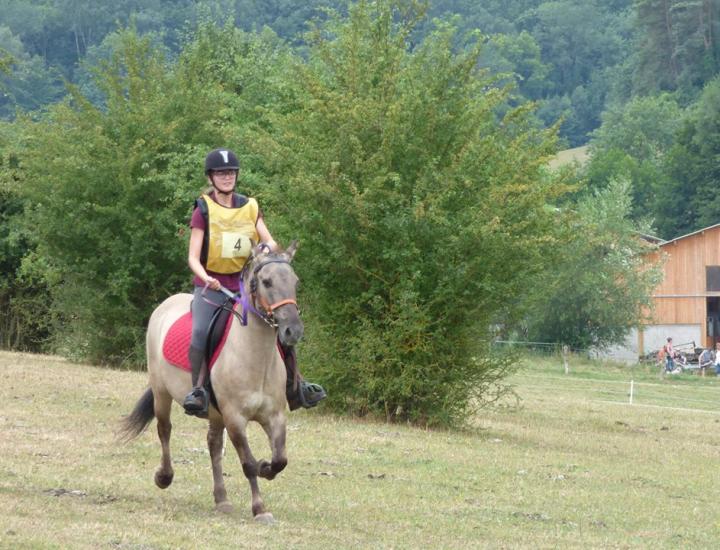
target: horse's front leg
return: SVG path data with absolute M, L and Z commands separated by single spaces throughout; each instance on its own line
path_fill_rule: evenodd
M 261 522 L 270 523 L 274 521 L 273 515 L 265 511 L 264 505 L 261 497 L 257 478 L 258 472 L 258 464 L 250 449 L 246 431 L 248 420 L 238 414 L 232 420 L 227 422 L 227 430 L 229 437 L 238 453 L 244 474 L 248 480 L 251 490 L 251 507 L 253 515 L 256 520 Z
M 216 510 L 225 513 L 230 513 L 233 509 L 232 504 L 228 501 L 223 476 L 222 462 L 223 454 L 223 434 L 225 426 L 221 418 L 210 420 L 207 436 L 207 442 L 211 460 L 213 479 L 213 493 L 216 506 Z
M 267 421 L 262 423 L 263 428 L 269 438 L 272 455 L 271 462 L 261 460 L 258 466 L 258 475 L 263 478 L 271 480 L 287 466 L 286 443 L 286 420 L 284 412 L 281 411 L 270 417 Z

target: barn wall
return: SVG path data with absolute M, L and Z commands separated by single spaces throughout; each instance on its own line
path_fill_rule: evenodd
M 706 266 L 720 266 L 720 224 L 661 245 L 658 251 L 650 253 L 645 257 L 648 264 L 661 263 L 664 276 L 662 281 L 653 292 L 654 309 L 652 313 L 644 312 L 645 326 L 640 334 L 633 330 L 624 343 L 604 351 L 599 355 L 620 360 L 628 360 L 633 356 L 638 357 L 661 348 L 668 336 L 672 336 L 674 343 L 678 345 L 694 342 L 698 347 L 712 347 L 711 339 L 706 335 L 707 311 L 707 297 L 720 296 L 720 292 L 708 292 L 706 288 Z
M 699 346 L 709 347 L 711 343 L 706 334 L 707 296 L 719 296 L 720 292 L 708 292 L 706 288 L 706 266 L 720 265 L 720 226 L 716 226 L 662 245 L 659 254 L 648 255 L 648 262 L 660 261 L 662 255 L 664 276 L 663 280 L 653 293 L 654 311 L 652 317 L 651 326 L 664 327 L 693 325 L 700 334 L 695 339 Z M 651 350 L 650 342 L 645 341 L 642 346 L 646 352 Z
M 657 325 L 645 327 L 643 331 L 644 353 L 647 353 L 661 349 L 666 342 L 667 337 L 672 337 L 674 346 L 681 346 L 685 349 L 683 345 L 693 343 L 697 346 L 702 346 L 702 338 L 704 335 L 704 324 L 660 324 Z
M 720 265 L 720 227 L 714 227 L 703 232 L 661 245 L 661 252 L 665 256 L 664 273 L 664 279 L 656 290 L 656 294 L 706 294 L 705 266 L 712 265 Z M 652 262 L 658 259 L 658 254 L 648 255 L 648 260 Z
M 718 265 L 705 262 L 711 258 L 706 254 L 706 245 L 704 235 L 700 234 L 679 241 L 675 241 L 661 247 L 662 251 L 668 256 L 664 268 L 664 278 L 655 293 L 660 295 L 667 294 L 692 294 L 705 293 L 705 265 Z
M 661 349 L 666 342 L 667 337 L 672 337 L 674 345 L 678 346 L 683 350 L 688 350 L 691 344 L 702 347 L 702 338 L 704 334 L 703 326 L 698 324 L 667 324 L 645 326 L 640 337 L 636 329 L 632 329 L 622 343 L 599 350 L 594 350 L 593 355 L 599 358 L 612 360 L 628 364 L 635 364 L 641 356 Z
M 706 299 L 704 296 L 689 298 L 684 297 L 680 298 L 661 297 L 655 296 L 654 301 L 655 308 L 652 318 L 655 324 L 688 324 L 704 322 L 706 311 Z
M 637 329 L 632 329 L 621 344 L 616 345 L 600 350 L 594 350 L 594 355 L 599 358 L 615 361 L 628 364 L 636 364 L 640 355 L 641 355 L 638 344 L 639 343 Z

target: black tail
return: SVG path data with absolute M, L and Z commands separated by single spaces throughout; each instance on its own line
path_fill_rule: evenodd
M 141 398 L 139 399 L 131 413 L 122 420 L 120 429 L 118 435 L 118 439 L 125 442 L 129 442 L 142 433 L 154 417 L 154 400 L 151 388 L 147 388 Z

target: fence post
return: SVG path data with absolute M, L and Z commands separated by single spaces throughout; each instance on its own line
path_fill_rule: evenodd
M 569 374 L 569 370 L 568 357 L 569 349 L 567 345 L 563 345 L 562 348 L 562 354 L 563 358 L 564 370 L 566 375 Z
M 630 388 L 629 400 L 629 404 L 633 404 L 634 385 L 634 381 L 635 380 L 631 379 Z

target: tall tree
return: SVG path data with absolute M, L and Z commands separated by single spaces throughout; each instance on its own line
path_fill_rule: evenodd
M 0 272 L 3 276 L 0 280 L 0 348 L 6 349 L 27 350 L 37 352 L 45 350 L 43 346 L 48 335 L 49 321 L 49 306 L 47 298 L 47 288 L 41 276 L 23 267 L 23 263 L 26 258 L 33 254 L 34 246 L 32 235 L 25 231 L 21 222 L 25 203 L 21 195 L 18 183 L 20 179 L 18 158 L 16 154 L 19 130 L 16 124 L 0 122 Z
M 584 2 L 576 0 L 558 0 L 540 3 L 537 8 L 526 14 L 523 24 L 531 33 L 541 48 L 543 61 L 550 66 L 549 84 L 544 97 L 550 104 L 540 113 L 547 126 L 554 123 L 560 115 L 565 119 L 560 131 L 573 147 L 587 142 L 589 132 L 597 127 L 608 90 L 608 84 L 604 71 L 622 61 L 628 32 L 625 13 L 611 13 L 599 2 Z
M 565 228 L 569 235 L 561 243 L 558 258 L 551 268 L 532 281 L 532 286 L 537 289 L 531 302 L 528 333 L 530 340 L 563 343 L 581 349 L 600 347 L 619 342 L 640 321 L 639 312 L 645 307 L 649 307 L 651 291 L 659 281 L 659 270 L 646 268 L 643 256 L 651 247 L 639 237 L 639 233 L 647 232 L 648 228 L 631 221 L 631 200 L 629 183 L 614 179 L 607 187 L 584 197 L 577 205 L 574 213 L 569 214 Z
M 688 115 L 672 149 L 669 153 L 666 168 L 669 181 L 664 191 L 668 204 L 662 212 L 666 233 L 676 236 L 702 228 L 720 223 L 720 191 L 717 183 L 720 178 L 720 167 L 717 161 L 720 150 L 720 78 L 716 78 L 706 85 L 699 100 L 688 111 Z
M 26 207 L 23 219 L 35 248 L 28 267 L 42 274 L 48 286 L 54 318 L 54 351 L 93 362 L 137 364 L 144 358 L 144 327 L 153 308 L 166 297 L 185 288 L 190 279 L 186 266 L 186 225 L 194 199 L 205 185 L 201 167 L 206 150 L 240 141 L 244 124 L 255 123 L 259 111 L 283 95 L 277 76 L 282 75 L 287 51 L 270 32 L 256 37 L 231 27 L 202 26 L 176 63 L 169 63 L 162 48 L 131 30 L 119 33 L 113 54 L 96 68 L 96 82 L 101 106 L 94 105 L 76 88 L 71 88 L 71 96 L 38 119 L 23 117 L 16 123 L 23 136 L 16 148 L 19 165 L 17 187 Z M 242 159 L 252 166 L 252 158 L 245 155 Z
M 720 45 L 718 34 L 720 22 L 720 0 L 636 0 L 635 4 L 639 33 L 638 61 L 635 78 L 635 89 L 642 93 L 661 90 L 698 89 L 720 70 Z
M 658 96 L 637 97 L 624 104 L 615 105 L 604 111 L 602 126 L 594 132 L 590 147 L 591 159 L 586 171 L 591 189 L 605 188 L 613 179 L 630 180 L 633 203 L 633 218 L 638 219 L 654 219 L 658 230 L 667 238 L 673 237 L 666 223 L 668 211 L 679 207 L 676 197 L 670 198 L 667 192 L 668 178 L 665 169 L 667 158 L 683 123 L 684 114 L 674 97 L 668 94 L 662 94 Z M 668 206 L 668 201 L 676 206 Z
M 19 38 L 11 32 L 8 27 L 0 26 L 0 107 L 0 118 L 9 119 L 13 117 L 18 109 L 25 110 L 36 110 L 56 101 L 64 95 L 65 89 L 58 73 L 47 66 L 41 57 L 28 54 Z

